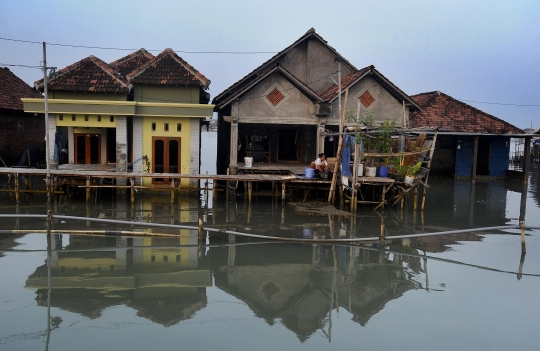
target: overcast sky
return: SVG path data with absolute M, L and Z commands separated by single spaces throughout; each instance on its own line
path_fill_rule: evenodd
M 212 81 L 209 91 L 212 98 L 271 57 L 272 53 L 244 55 L 238 54 L 181 53 L 184 51 L 279 52 L 313 27 L 335 49 L 359 69 L 372 64 L 384 75 L 409 95 L 436 90 L 441 91 L 522 128 L 531 127 L 540 128 L 540 0 L 515 0 L 383 1 L 344 0 L 340 1 L 294 0 L 283 1 L 231 0 L 184 0 L 122 1 L 118 0 L 66 1 L 0 0 L 0 37 L 51 43 L 135 49 L 143 47 L 155 54 L 170 47 Z M 47 66 L 64 67 L 93 54 L 108 63 L 131 52 L 47 45 Z M 0 64 L 39 65 L 42 60 L 42 45 L 0 40 Z M 13 72 L 31 85 L 43 75 L 37 68 L 9 67 Z

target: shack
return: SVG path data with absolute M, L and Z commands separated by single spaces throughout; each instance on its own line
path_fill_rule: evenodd
M 341 110 L 353 110 L 357 120 L 370 113 L 376 121 L 393 120 L 401 127 L 407 124 L 409 113 L 420 109 L 412 99 L 372 66 L 358 69 L 332 47 L 312 28 L 296 41 L 216 96 L 213 101 L 218 116 L 217 173 L 224 174 L 229 170 L 232 175 L 245 170 L 244 157 L 251 157 L 255 163 L 265 165 L 264 169 L 284 172 L 303 167 L 315 159 L 317 154 L 323 152 L 330 158 L 337 156 L 338 138 L 325 137 L 325 132 L 339 132 Z M 348 103 L 342 107 L 341 100 L 347 88 L 350 96 Z

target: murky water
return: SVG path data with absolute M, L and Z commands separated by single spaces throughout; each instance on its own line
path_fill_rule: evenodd
M 107 350 L 173 348 L 205 350 L 274 350 L 278 349 L 341 350 L 345 349 L 414 350 L 537 350 L 540 345 L 536 323 L 540 310 L 540 230 L 527 231 L 527 255 L 521 255 L 520 230 L 485 231 L 480 234 L 457 234 L 408 240 L 394 240 L 381 248 L 378 242 L 362 245 L 283 244 L 231 237 L 213 232 L 203 245 L 198 243 L 196 230 L 163 228 L 153 232 L 176 234 L 180 237 L 112 237 L 54 234 L 48 252 L 45 234 L 0 234 L 0 350 Z M 379 236 L 382 224 L 389 235 L 517 224 L 523 218 L 527 225 L 540 226 L 539 168 L 534 168 L 526 196 L 522 196 L 522 184 L 498 182 L 472 184 L 448 179 L 432 179 L 424 214 L 409 206 L 388 208 L 380 213 L 362 207 L 354 218 L 344 213 L 328 215 L 323 205 L 313 202 L 299 208 L 271 197 L 257 196 L 249 206 L 240 195 L 211 204 L 211 199 L 183 198 L 171 205 L 168 195 L 139 197 L 134 207 L 125 200 L 102 194 L 96 204 L 86 205 L 82 200 L 56 201 L 53 208 L 57 214 L 175 224 L 195 224 L 199 216 L 205 220 L 205 226 L 266 235 L 300 238 Z M 17 208 L 9 195 L 1 193 L 2 213 L 46 213 L 42 196 L 23 200 Z M 54 231 L 114 229 L 136 231 L 149 229 L 74 220 L 54 221 Z M 0 229 L 45 230 L 42 219 L 0 218 Z M 203 152 L 203 171 L 213 172 L 210 152 Z M 216 140 L 204 134 L 208 146 Z

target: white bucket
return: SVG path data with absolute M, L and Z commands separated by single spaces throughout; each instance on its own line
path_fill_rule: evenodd
M 366 167 L 366 176 L 369 177 L 375 177 L 376 175 L 376 167 Z
M 252 167 L 253 162 L 253 158 L 251 157 L 244 157 L 245 167 Z
M 358 176 L 360 177 L 363 176 L 364 170 L 364 164 L 360 163 L 362 164 L 358 164 L 357 175 Z

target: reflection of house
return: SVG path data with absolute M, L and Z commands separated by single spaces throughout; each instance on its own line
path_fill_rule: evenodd
M 308 163 L 314 160 L 319 152 L 324 152 L 329 156 L 335 156 L 337 141 L 326 140 L 322 133 L 326 130 L 337 131 L 340 119 L 338 104 L 338 87 L 331 79 L 338 80 L 337 72 L 341 69 L 342 79 L 341 84 L 342 90 L 349 89 L 349 99 L 345 109 L 351 109 L 362 118 L 370 111 L 377 122 L 389 118 L 401 125 L 411 111 L 419 109 L 413 101 L 372 66 L 358 70 L 312 29 L 296 41 L 218 95 L 214 100 L 218 114 L 218 130 L 217 173 L 225 173 L 227 167 L 234 171 L 245 154 L 254 151 L 254 155 L 270 163 Z M 249 150 L 245 147 L 258 148 L 261 150 Z
M 416 273 L 413 268 L 420 265 L 409 260 L 407 269 L 399 255 L 395 255 L 392 262 L 381 253 L 354 248 L 339 247 L 334 251 L 331 246 L 291 245 L 267 245 L 261 246 L 245 246 L 211 249 L 209 255 L 215 280 L 216 286 L 247 303 L 256 315 L 272 325 L 278 320 L 287 328 L 295 333 L 300 340 L 304 341 L 320 329 L 329 328 L 328 315 L 338 304 L 353 314 L 353 319 L 363 325 L 375 314 L 383 308 L 387 302 L 400 296 L 406 291 L 418 287 L 418 283 L 410 280 Z M 338 269 L 333 269 L 336 261 Z
M 39 146 L 38 150 L 44 150 L 44 119 L 42 115 L 24 112 L 21 98 L 27 98 L 42 99 L 41 95 L 32 89 L 23 81 L 15 75 L 7 68 L 0 67 L 0 156 L 8 166 L 16 165 L 27 146 L 32 145 Z M 43 164 L 42 156 L 39 152 L 35 160 L 29 160 L 31 165 L 35 167 L 37 163 Z M 0 163 L 0 167 L 5 166 Z M 25 162 L 25 166 L 29 165 Z
M 410 117 L 412 127 L 439 128 L 436 149 L 431 166 L 431 173 L 452 174 L 456 177 L 473 177 L 477 176 L 500 177 L 505 177 L 510 155 L 510 138 L 517 134 L 523 134 L 522 130 L 494 116 L 488 114 L 438 91 L 411 96 L 422 109 L 412 113 Z
M 170 49 L 164 51 L 155 57 L 144 49 L 140 50 L 109 64 L 94 56 L 90 56 L 61 70 L 51 78 L 48 85 L 49 97 L 49 132 L 53 141 L 56 131 L 64 137 L 62 146 L 68 149 L 67 162 L 71 164 L 115 164 L 116 171 L 126 171 L 131 162 L 135 171 L 146 171 L 156 173 L 174 173 L 199 174 L 201 120 L 212 116 L 212 106 L 208 104 L 209 96 L 205 91 L 210 84 L 209 80 Z M 24 99 L 25 111 L 44 113 L 44 100 Z M 156 179 L 144 182 L 167 183 L 167 179 Z M 43 91 L 43 80 L 36 82 L 36 88 Z M 54 155 L 54 143 L 50 143 L 51 155 Z M 149 161 L 143 163 L 143 156 Z
M 178 247 L 181 239 L 170 239 L 166 242 L 153 242 L 153 238 L 133 239 L 117 239 L 104 238 L 100 240 L 79 237 L 71 241 L 62 251 L 53 251 L 51 259 L 51 301 L 52 305 L 69 311 L 82 314 L 91 318 L 99 318 L 102 310 L 110 306 L 125 305 L 138 311 L 138 315 L 166 326 L 172 325 L 181 320 L 187 319 L 206 306 L 206 288 L 212 285 L 210 271 L 199 267 L 198 247 Z M 48 278 L 47 265 L 42 265 L 26 281 L 26 288 L 37 289 L 38 305 L 46 305 Z M 155 245 L 160 247 L 152 247 L 148 245 Z M 57 239 L 54 244 L 59 244 Z

